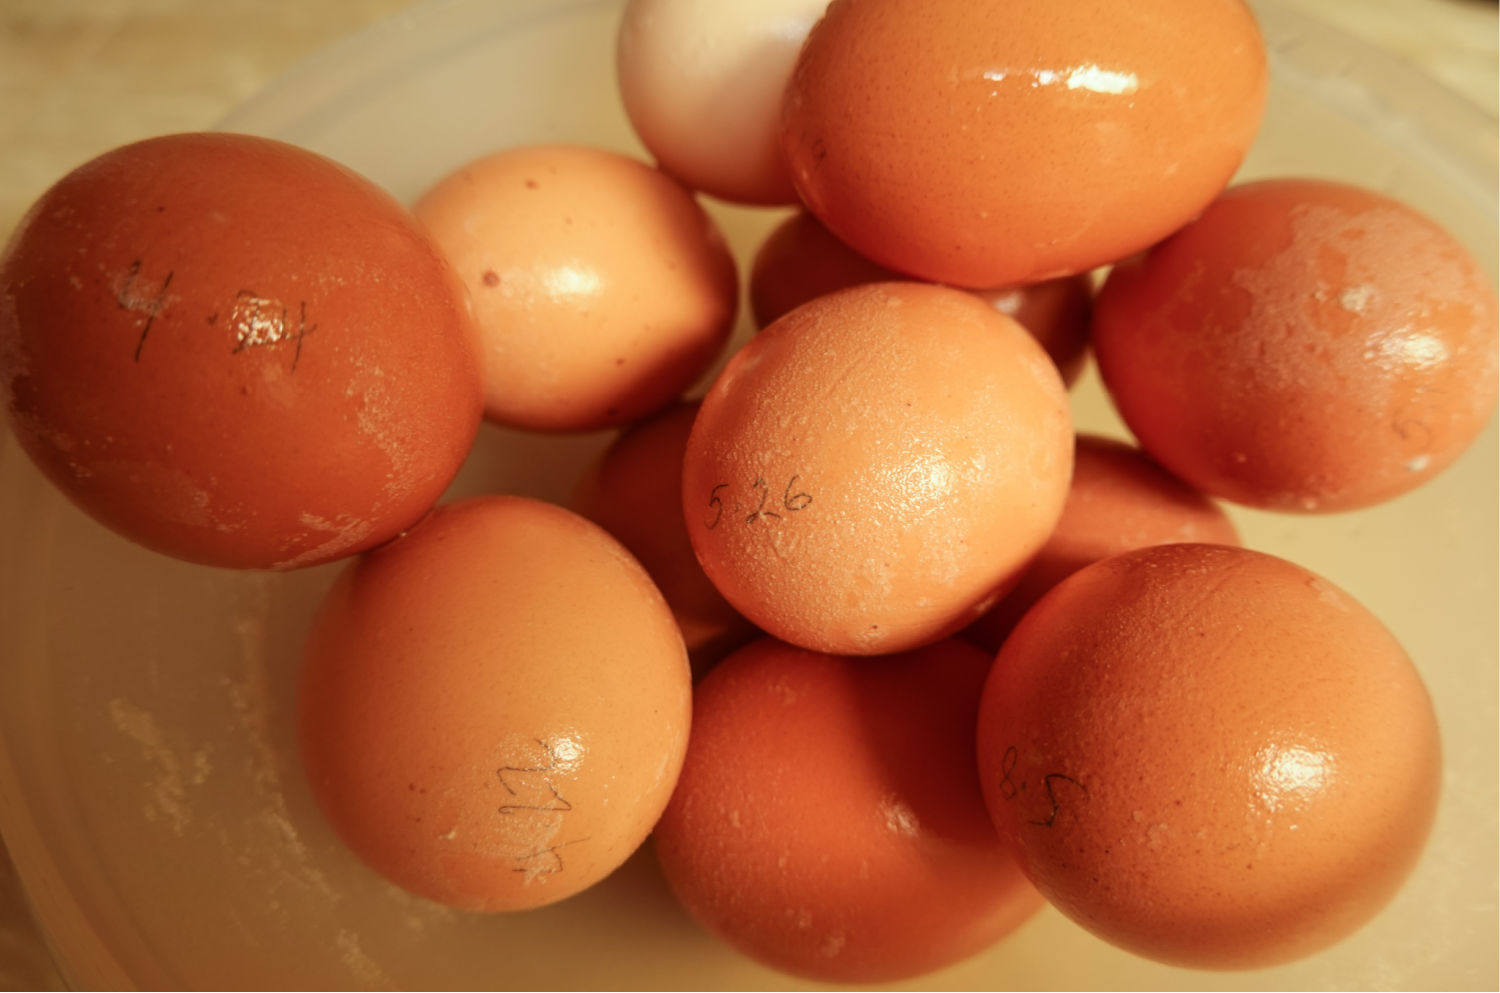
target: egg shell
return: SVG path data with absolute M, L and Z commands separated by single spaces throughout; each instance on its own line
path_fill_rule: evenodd
M 763 327 L 799 305 L 836 290 L 867 283 L 901 280 L 903 276 L 860 255 L 832 235 L 812 214 L 800 210 L 778 225 L 760 245 L 753 260 L 748 288 L 751 309 L 758 327 Z M 1086 357 L 1093 293 L 1092 275 L 1086 273 L 1018 287 L 977 290 L 976 295 L 1020 323 L 1039 341 L 1058 367 L 1066 384 L 1072 385 L 1081 373 Z
M 925 279 L 971 288 L 1021 284 L 1085 271 L 1144 249 L 1194 216 L 1228 183 L 1258 130 L 1268 85 L 1264 44 L 1249 8 L 1238 0 L 1147 0 L 1129 4 L 1081 0 L 835 0 L 804 45 L 782 104 L 782 146 L 803 203 L 838 237 L 882 265 Z
M 727 342 L 736 312 L 738 279 L 732 257 L 717 227 L 684 187 L 655 168 L 611 151 L 571 145 L 539 145 L 502 150 L 470 163 L 444 177 L 415 204 L 415 210 L 469 288 L 482 335 L 486 417 L 498 423 L 531 430 L 563 432 L 588 431 L 627 424 L 670 405 L 713 363 Z
M 963 291 L 916 283 L 885 283 L 853 288 L 819 298 L 774 322 L 736 353 L 704 398 L 684 458 L 683 510 L 694 550 L 710 579 L 731 603 L 764 631 L 803 647 L 846 655 L 903 651 L 955 632 L 988 608 L 1045 541 L 1061 511 L 1072 461 L 1072 433 L 1066 394 L 1053 363 L 1021 326 Z
M 810 652 L 765 637 L 730 656 L 705 678 L 695 694 L 693 739 L 678 787 L 653 837 L 663 871 L 681 902 L 703 925 L 746 954 L 779 970 L 827 982 L 884 982 L 928 972 L 978 952 L 1011 932 L 1041 906 L 1040 898 L 999 843 L 984 807 L 973 759 L 974 715 L 990 658 L 974 647 L 949 639 L 907 654 L 855 660 Z
M 1328 581 L 1275 556 L 1223 546 L 1183 544 L 1139 549 L 1086 567 L 1058 585 L 1027 614 L 1000 652 L 985 688 L 979 716 L 978 750 L 981 781 L 995 824 L 1034 883 L 1055 906 L 1100 937 L 1149 958 L 1201 968 L 1253 968 L 1298 958 L 1338 941 L 1374 915 L 1393 895 L 1417 860 L 1431 827 L 1442 776 L 1438 730 L 1428 694 L 1405 652 L 1374 616 Z
M 1134 446 L 1111 438 L 1080 434 L 1076 439 L 1073 474 L 1063 512 L 1054 531 L 1016 585 L 996 606 L 963 632 L 966 639 L 995 652 L 1024 614 L 1052 587 L 1082 567 L 1116 554 L 1151 545 L 1174 543 L 1241 544 L 1235 528 L 1222 509 L 1210 499 L 1171 475 Z
M 299 748 L 314 795 L 337 833 L 371 868 L 413 893 L 461 909 L 490 911 L 522 909 L 555 902 L 589 887 L 617 868 L 643 841 L 670 797 L 686 749 L 691 707 L 687 656 L 667 606 L 640 565 L 604 530 L 563 508 L 524 498 L 489 496 L 443 506 L 404 537 L 351 563 L 330 589 L 313 624 L 303 660 L 298 704 Z
M 620 21 L 616 57 L 619 92 L 632 125 L 661 168 L 690 187 L 735 203 L 770 205 L 796 203 L 798 198 L 779 148 L 777 126 L 782 95 L 803 40 L 826 7 L 828 0 L 757 0 L 751 3 L 724 3 L 720 0 L 629 0 Z
M 179 134 L 150 139 L 110 151 L 64 176 L 28 211 L 0 257 L 0 403 L 19 442 L 46 476 L 78 506 L 111 529 L 149 548 L 190 561 L 239 568 L 291 568 L 339 558 L 389 539 L 427 512 L 457 472 L 478 430 L 481 398 L 476 339 L 463 287 L 405 207 L 375 185 L 322 156 L 270 139 L 231 134 Z
M 637 558 L 649 573 L 673 611 L 697 675 L 760 632 L 733 608 L 710 582 L 696 558 L 679 508 L 683 457 L 699 404 L 682 403 L 625 430 L 585 469 L 576 486 L 570 504 L 572 509 L 605 528 Z
M 1494 290 L 1476 260 L 1447 232 L 1417 211 L 1382 194 L 1331 181 L 1291 178 L 1243 184 L 1226 192 L 1196 220 L 1146 255 L 1114 268 L 1098 300 L 1094 332 L 1101 375 L 1123 418 L 1155 459 L 1205 492 L 1244 504 L 1278 511 L 1333 512 L 1381 503 L 1424 483 L 1461 455 L 1495 410 L 1497 391 L 1497 306 Z

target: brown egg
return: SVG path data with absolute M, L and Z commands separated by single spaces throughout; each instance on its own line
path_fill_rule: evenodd
M 1442 775 L 1437 727 L 1428 694 L 1406 654 L 1379 621 L 1331 583 L 1293 564 L 1265 554 L 1214 545 L 1166 545 L 1134 551 L 1091 565 L 1059 584 L 1025 617 L 1000 652 L 981 703 L 978 745 L 983 788 L 994 821 L 1032 881 L 1054 905 L 1095 934 L 1139 954 L 1175 964 L 1209 968 L 1253 968 L 1303 956 L 1341 939 L 1374 915 L 1397 890 L 1421 852 L 1432 822 Z
M 702 924 L 741 951 L 773 968 L 826 982 L 881 982 L 918 975 L 974 954 L 1012 931 L 1042 904 L 998 839 L 985 810 L 973 761 L 974 714 L 990 659 L 977 649 L 951 639 L 902 655 L 854 660 L 810 652 L 765 638 L 737 651 L 706 677 L 695 692 L 693 736 L 679 785 L 654 835 L 663 872 L 682 903 Z
M 327 159 L 277 141 L 235 134 L 180 134 L 123 146 L 80 167 L 50 188 L 24 218 L 0 258 L 0 403 L 20 443 L 50 480 L 92 517 L 141 545 L 194 562 L 242 568 L 288 568 L 328 561 L 384 542 L 420 518 L 435 502 L 465 459 L 479 425 L 481 394 L 474 332 L 463 289 L 407 210 L 378 187 Z
M 773 323 L 738 351 L 704 398 L 684 459 L 683 506 L 691 542 L 707 574 L 726 599 L 763 630 L 800 646 L 844 655 L 902 651 L 956 631 L 988 608 L 1044 542 L 1061 511 L 1071 467 L 1072 437 L 1066 394 L 1051 360 L 1018 324 L 963 291 L 916 283 L 885 283 L 853 288 L 819 298 Z
M 704 573 L 695 556 L 681 512 L 682 461 L 699 404 L 686 402 L 627 429 L 584 471 L 571 500 L 572 509 L 605 528 L 640 561 L 663 594 L 680 627 L 696 674 L 702 671 L 755 636 L 759 632 L 723 598 Z
M 485 416 L 502 424 L 543 431 L 586 431 L 626 424 L 668 406 L 710 366 L 727 342 L 737 307 L 737 276 L 729 250 L 717 228 L 687 190 L 657 169 L 613 152 L 577 146 L 549 145 L 504 150 L 469 164 L 442 179 L 414 207 L 469 288 L 484 341 Z
M 639 564 L 599 527 L 559 507 L 519 497 L 478 497 L 440 508 L 410 533 L 348 566 L 328 594 L 313 625 L 303 662 L 298 713 L 301 754 L 314 794 L 337 833 L 370 867 L 415 894 L 466 910 L 509 910 L 540 906 L 577 893 L 612 872 L 641 844 L 668 800 L 685 753 L 691 705 L 687 658 L 669 610 Z
M 1082 272 L 1146 248 L 1190 219 L 1221 191 L 1240 163 L 1259 125 L 1267 87 L 1266 54 L 1254 17 L 1241 0 L 1139 0 L 1130 4 L 1092 0 L 836 0 L 808 36 L 784 96 L 781 143 L 802 201 L 836 236 L 880 264 L 922 278 L 967 287 L 1011 286 Z
M 1094 330 L 1100 372 L 1125 421 L 1149 453 L 1173 472 L 1209 494 L 1257 507 L 1286 511 L 1341 511 L 1381 502 L 1419 486 L 1453 461 L 1476 437 L 1496 407 L 1498 303 L 1481 267 L 1451 235 L 1411 208 L 1375 192 L 1323 180 L 1285 179 L 1245 184 L 1227 192 L 1197 219 L 1143 257 L 1114 268 L 1099 297 Z
M 748 288 L 751 307 L 758 327 L 764 327 L 793 308 L 835 290 L 868 283 L 901 280 L 903 275 L 870 261 L 839 241 L 811 214 L 800 210 L 775 228 L 758 249 L 753 262 Z M 1058 367 L 1067 385 L 1073 383 L 1082 371 L 1086 354 L 1093 293 L 1091 277 L 1087 273 L 1019 287 L 973 291 L 979 297 L 1014 319 L 1034 335 Z
M 1092 435 L 1079 435 L 1076 440 L 1073 475 L 1063 512 L 1051 536 L 1015 586 L 994 608 L 963 632 L 966 639 L 995 652 L 1029 608 L 1060 581 L 1088 564 L 1132 549 L 1167 543 L 1206 543 L 1238 545 L 1240 540 L 1230 520 L 1214 502 L 1163 470 L 1138 449 L 1120 441 Z
M 1015 320 L 1034 335 L 1058 367 L 1065 384 L 1071 386 L 1082 373 L 1086 360 L 1094 294 L 1092 274 L 1085 272 L 1073 276 L 1051 279 L 1023 286 L 971 291 L 979 298 Z

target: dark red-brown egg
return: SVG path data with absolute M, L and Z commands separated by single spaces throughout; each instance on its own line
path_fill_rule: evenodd
M 1279 179 L 1244 184 L 1228 191 L 1191 223 L 1141 257 L 1115 267 L 1101 292 L 1095 314 L 1095 351 L 1103 378 L 1126 423 L 1152 457 L 1204 492 L 1240 503 L 1281 511 L 1332 512 L 1372 505 L 1409 491 L 1436 475 L 1468 447 L 1496 409 L 1500 308 L 1486 274 L 1465 247 L 1433 221 L 1391 197 L 1351 185 L 1312 179 Z
M 52 482 L 99 522 L 149 548 L 198 563 L 245 568 L 290 568 L 331 560 L 383 542 L 418 520 L 436 501 L 466 456 L 478 428 L 481 400 L 477 344 L 464 289 L 408 211 L 380 188 L 328 159 L 278 141 L 233 134 L 180 134 L 124 145 L 61 178 L 28 212 L 0 258 L 0 404 L 22 446 Z

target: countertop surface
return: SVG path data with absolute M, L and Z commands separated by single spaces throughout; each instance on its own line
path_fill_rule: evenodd
M 0 0 L 0 236 L 7 235 L 32 201 L 67 170 L 115 146 L 155 134 L 206 129 L 293 64 L 342 37 L 413 5 L 405 0 L 37 0 Z M 1415 65 L 1494 117 L 1497 104 L 1497 5 L 1487 0 L 1285 0 L 1294 6 Z M 0 990 L 61 985 L 25 915 L 25 904 L 12 870 L 0 851 Z

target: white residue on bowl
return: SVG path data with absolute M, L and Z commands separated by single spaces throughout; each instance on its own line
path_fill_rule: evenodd
M 121 697 L 109 702 L 109 711 L 114 727 L 140 745 L 144 760 L 153 767 L 154 779 L 147 793 L 148 801 L 143 813 L 149 821 L 165 820 L 176 835 L 181 836 L 191 819 L 191 812 L 187 802 L 181 763 L 176 753 L 169 747 L 151 714 Z

